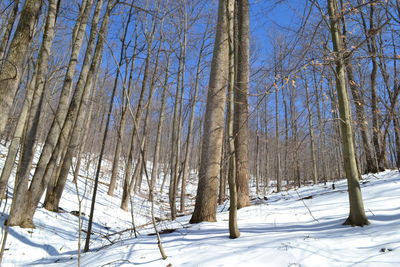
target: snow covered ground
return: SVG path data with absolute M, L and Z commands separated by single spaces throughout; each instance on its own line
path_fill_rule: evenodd
M 238 223 L 242 236 L 234 241 L 228 238 L 228 206 L 220 206 L 218 212 L 218 222 L 188 225 L 189 216 L 180 217 L 175 221 L 158 221 L 158 229 L 176 229 L 171 233 L 166 233 L 161 235 L 168 259 L 162 260 L 159 253 L 154 232 L 149 224 L 149 204 L 144 195 L 136 196 L 133 202 L 134 213 L 126 212 L 119 209 L 120 189 L 114 198 L 106 195 L 106 185 L 100 184 L 94 222 L 94 231 L 90 252 L 82 254 L 80 261 L 81 266 L 129 266 L 137 264 L 143 266 L 216 266 L 400 266 L 400 174 L 396 171 L 388 171 L 375 175 L 364 176 L 362 187 L 365 206 L 371 225 L 364 227 L 341 226 L 348 213 L 348 198 L 345 180 L 337 181 L 335 190 L 329 185 L 310 186 L 278 194 L 267 195 L 267 199 L 253 199 L 253 205 L 238 211 Z M 39 207 L 34 219 L 37 229 L 10 228 L 2 266 L 77 266 L 78 232 L 78 218 L 69 212 L 79 210 L 75 185 L 69 181 L 60 206 L 66 211 L 62 213 L 53 213 Z M 91 193 L 87 189 L 82 205 L 84 225 L 85 230 L 89 212 Z M 164 202 L 157 202 L 156 217 L 165 218 L 168 211 L 167 201 L 164 196 Z M 139 233 L 137 239 L 131 231 L 122 231 L 132 227 L 132 214 Z M 79 191 L 82 196 L 85 188 L 84 178 L 79 180 Z M 189 192 L 195 194 L 195 186 L 191 184 Z M 0 157 L 0 169 L 5 159 Z M 4 221 L 6 215 L 0 218 L 0 224 Z M 0 153 L 4 154 L 5 150 L 1 147 Z M 87 235 L 82 233 L 83 239 Z

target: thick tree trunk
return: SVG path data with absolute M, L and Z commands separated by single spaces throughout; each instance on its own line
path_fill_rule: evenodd
M 20 0 L 14 0 L 12 12 L 11 10 L 7 23 L 0 45 L 0 70 L 2 70 L 3 61 L 4 57 L 6 54 L 6 49 L 8 44 L 10 40 L 12 30 L 14 26 L 18 12 Z
M 1 63 L 0 80 L 0 109 L 2 113 L 0 117 L 0 133 L 2 133 L 6 127 L 13 100 L 21 78 L 23 66 L 32 39 L 34 35 L 33 33 L 40 11 L 42 4 L 42 0 L 27 0 L 23 7 L 18 25 L 16 29 L 8 51 L 4 58 L 2 65 Z
M 196 223 L 204 221 L 216 221 L 216 212 L 219 176 L 220 168 L 223 137 L 224 119 L 226 96 L 226 90 L 228 58 L 227 24 L 226 15 L 226 0 L 219 0 L 218 16 L 218 20 L 210 77 L 205 118 L 199 175 L 199 181 L 194 212 L 189 223 Z
M 330 29 L 332 38 L 332 42 L 336 58 L 336 85 L 338 96 L 338 101 L 340 117 L 340 124 L 342 136 L 342 147 L 345 170 L 347 178 L 350 207 L 350 213 L 345 223 L 354 226 L 361 226 L 368 225 L 369 222 L 365 214 L 361 191 L 359 180 L 359 174 L 356 162 L 351 117 L 351 111 L 346 87 L 345 72 L 345 66 L 342 42 L 339 29 L 339 17 L 337 9 L 337 4 L 336 0 L 328 0 L 328 9 L 330 21 Z
M 27 88 L 21 112 L 18 118 L 17 124 L 12 138 L 11 143 L 8 148 L 7 157 L 5 162 L 1 173 L 0 184 L 0 197 L 3 197 L 6 191 L 9 178 L 12 172 L 13 166 L 14 166 L 17 154 L 20 147 L 21 140 L 23 139 L 24 131 L 26 127 L 27 122 L 27 118 L 32 101 L 34 93 L 35 87 L 35 81 L 36 81 L 35 77 L 32 77 L 31 81 Z M 17 179 L 15 184 L 18 184 Z

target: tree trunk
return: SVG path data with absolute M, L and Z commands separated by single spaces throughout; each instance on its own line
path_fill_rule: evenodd
M 368 225 L 369 222 L 365 214 L 361 191 L 359 180 L 359 173 L 357 169 L 354 146 L 351 116 L 351 111 L 346 87 L 345 72 L 345 65 L 343 53 L 344 52 L 340 35 L 339 26 L 339 17 L 337 9 L 337 4 L 336 0 L 328 0 L 328 9 L 330 21 L 330 28 L 332 39 L 333 48 L 336 58 L 336 85 L 338 96 L 338 101 L 340 117 L 340 125 L 342 136 L 342 149 L 344 162 L 344 166 L 347 178 L 350 206 L 350 213 L 345 223 L 354 226 L 361 226 Z
M 276 147 L 275 145 L 276 153 L 276 172 L 275 176 L 276 180 L 276 188 L 277 192 L 281 192 L 281 181 L 280 172 L 281 167 L 280 156 L 280 149 L 279 130 L 279 112 L 278 105 L 279 107 L 278 96 L 278 88 L 276 84 L 275 99 L 275 141 Z
M 169 55 L 167 55 L 166 62 L 165 71 L 165 75 L 163 83 L 162 91 L 161 96 L 161 104 L 159 117 L 157 129 L 155 145 L 154 150 L 153 165 L 151 174 L 150 189 L 151 191 L 154 187 L 154 185 L 158 177 L 159 173 L 159 165 L 160 155 L 161 141 L 163 126 L 164 123 L 166 99 L 168 89 L 169 67 Z M 149 200 L 152 201 L 152 199 Z M 164 177 L 165 179 L 165 174 Z
M 318 181 L 318 173 L 317 169 L 315 145 L 314 134 L 313 125 L 312 112 L 310 104 L 310 99 L 308 86 L 307 81 L 306 79 L 305 81 L 306 101 L 306 105 L 308 113 L 309 132 L 310 136 L 310 144 L 311 148 L 310 148 L 312 163 L 312 174 L 313 182 L 315 185 Z
M 51 0 L 49 4 L 42 44 L 38 57 L 38 61 L 36 67 L 36 74 L 33 78 L 32 85 L 35 87 L 29 117 L 27 123 L 27 132 L 22 151 L 16 178 L 16 184 L 12 206 L 10 212 L 10 216 L 8 220 L 9 225 L 17 225 L 29 227 L 31 222 L 29 221 L 24 222 L 19 220 L 19 219 L 24 217 L 24 208 L 27 204 L 27 200 L 24 201 L 26 191 L 28 187 L 31 164 L 33 159 L 35 138 L 36 138 L 39 121 L 40 112 L 43 101 L 45 86 L 45 78 L 47 71 L 48 62 L 54 37 L 54 32 L 57 13 L 57 0 Z
M 349 83 L 350 90 L 352 94 L 354 105 L 355 106 L 357 122 L 362 140 L 364 152 L 366 163 L 366 167 L 363 173 L 374 173 L 378 172 L 376 163 L 376 159 L 372 151 L 368 131 L 368 122 L 366 118 L 365 111 L 365 102 L 361 94 L 360 88 L 355 80 L 354 75 L 353 67 L 351 63 L 351 59 L 347 58 L 345 62 L 346 66 L 346 70 Z M 343 30 L 343 48 L 347 50 L 347 33 L 346 24 L 344 16 L 341 18 Z
M 122 149 L 122 145 L 125 129 L 128 112 L 128 99 L 123 99 L 125 96 L 129 98 L 131 95 L 131 87 L 125 88 L 125 81 L 124 83 L 124 87 L 121 94 L 123 101 L 122 113 L 120 123 L 118 130 L 118 136 L 113 161 L 111 178 L 110 179 L 110 183 L 107 194 L 113 196 L 116 185 L 119 166 L 120 157 Z M 131 5 L 129 12 L 126 24 L 125 23 L 123 38 L 121 42 L 120 58 L 119 62 L 116 76 L 114 86 L 117 86 L 118 78 L 120 74 L 124 59 L 126 47 L 126 43 L 125 42 L 128 29 L 132 16 L 133 12 L 133 8 Z M 137 45 L 137 38 L 136 36 L 133 51 L 133 57 L 131 58 L 132 62 L 131 65 L 134 66 L 135 56 Z M 132 81 L 130 79 L 129 83 Z M 133 71 L 132 67 L 131 71 Z M 128 75 L 124 76 L 127 77 Z M 136 24 L 135 27 L 136 30 Z
M 73 47 L 62 91 L 62 96 L 57 111 L 58 115 L 62 114 L 64 119 L 66 115 L 66 109 L 68 102 L 71 89 L 72 81 L 77 63 L 78 54 L 83 40 L 83 35 L 85 31 L 87 20 L 89 16 L 91 4 L 91 0 L 89 4 L 84 0 L 79 19 L 74 28 L 73 41 Z M 10 217 L 8 221 L 9 225 L 16 225 L 25 224 L 27 228 L 33 226 L 32 222 L 21 222 L 24 212 L 21 207 L 27 202 L 24 197 L 28 197 L 26 193 L 28 182 L 26 178 L 20 186 L 16 187 L 14 195 L 15 199 L 12 206 L 12 211 L 10 211 Z M 43 175 L 47 164 L 50 158 L 52 150 L 58 137 L 59 132 L 61 128 L 61 117 L 57 119 L 57 114 L 53 122 L 53 126 L 50 131 L 37 166 L 35 173 L 37 172 Z M 13 207 L 18 210 L 18 215 L 13 215 Z
M 14 0 L 13 7 L 12 11 L 11 11 L 8 19 L 6 28 L 2 37 L 2 39 L 0 45 L 0 70 L 2 70 L 3 61 L 4 57 L 6 54 L 6 49 L 10 39 L 12 30 L 14 26 L 18 12 L 19 6 L 19 0 Z
M 179 65 L 177 79 L 177 85 L 175 95 L 175 99 L 173 115 L 172 135 L 171 152 L 171 171 L 169 191 L 169 201 L 171 212 L 171 218 L 173 221 L 176 217 L 177 210 L 176 209 L 176 201 L 180 169 L 181 157 L 181 135 L 180 130 L 182 127 L 182 102 L 184 87 L 185 63 L 186 51 L 187 19 L 185 16 L 185 24 L 183 28 L 183 35 L 180 46 Z
M 34 89 L 35 77 L 32 77 L 31 81 L 27 88 L 23 104 L 22 110 L 18 118 L 17 124 L 12 138 L 11 143 L 8 148 L 7 157 L 5 162 L 1 173 L 0 184 L 0 197 L 3 197 L 6 192 L 8 181 L 12 171 L 20 145 L 21 141 L 23 138 L 25 126 L 27 123 L 27 118 L 32 101 L 34 93 Z M 18 183 L 16 179 L 16 185 Z
M 216 221 L 216 212 L 218 188 L 218 178 L 220 170 L 220 163 L 222 149 L 224 120 L 226 97 L 226 89 L 228 57 L 227 25 L 225 5 L 226 7 L 226 0 L 219 0 L 218 17 L 217 29 L 213 54 L 209 84 L 205 118 L 199 175 L 199 181 L 194 212 L 189 223 L 198 223 L 204 221 Z
M 130 197 L 130 189 L 128 188 L 132 188 L 135 182 L 132 175 L 133 163 L 134 153 L 133 149 L 138 132 L 137 126 L 139 125 L 142 110 L 142 106 L 145 92 L 147 88 L 148 78 L 149 78 L 150 66 L 151 49 L 154 36 L 155 28 L 155 21 L 153 23 L 150 35 L 147 40 L 147 53 L 144 65 L 144 73 L 142 81 L 140 96 L 139 95 L 138 104 L 134 116 L 133 128 L 130 143 L 130 148 L 128 156 L 128 160 L 127 165 L 125 169 L 125 174 L 123 190 L 123 194 L 121 202 L 121 209 L 127 211 Z M 138 162 L 135 167 L 138 168 Z M 141 145 L 139 142 L 139 146 Z
M 56 145 L 46 169 L 43 180 L 48 181 L 47 192 L 44 205 L 46 209 L 53 211 L 58 211 L 58 203 L 65 185 L 69 173 L 69 169 L 72 162 L 72 157 L 76 152 L 76 150 L 79 145 L 80 135 L 83 128 L 83 122 L 88 112 L 87 109 L 88 99 L 93 86 L 93 81 L 97 67 L 96 65 L 91 66 L 94 55 L 93 51 L 95 47 L 95 39 L 97 35 L 97 27 L 100 16 L 100 12 L 102 7 L 102 0 L 97 2 L 92 24 L 91 31 L 83 65 L 71 102 L 69 106 L 65 120 L 59 137 Z M 61 164 L 57 167 L 57 161 Z
M 24 62 L 27 55 L 30 44 L 34 35 L 33 32 L 35 28 L 42 4 L 42 0 L 27 0 L 23 7 L 18 25 L 16 29 L 8 51 L 1 65 L 0 78 L 0 109 L 2 112 L 2 116 L 0 116 L 0 133 L 2 133 L 6 127 L 10 111 L 21 77 Z
M 112 93 L 109 104 L 108 103 L 107 119 L 104 132 L 102 138 L 101 147 L 95 176 L 93 192 L 91 202 L 91 207 L 89 217 L 88 226 L 84 249 L 86 253 L 89 249 L 90 239 L 92 232 L 92 226 L 96 201 L 97 190 L 98 186 L 100 173 L 104 151 L 106 141 L 110 122 L 111 114 L 114 102 L 114 99 L 116 91 L 116 87 L 112 89 Z M 112 10 L 115 5 L 113 0 L 108 0 L 106 11 L 103 19 L 99 33 L 99 37 L 97 41 L 95 54 L 94 58 L 94 62 L 92 62 L 91 71 L 97 72 L 97 66 L 101 66 L 101 57 L 105 40 L 107 37 L 109 20 Z
M 235 81 L 235 58 L 236 60 L 234 44 L 234 27 L 236 16 L 234 16 L 235 12 L 235 0 L 227 0 L 226 5 L 229 47 L 229 62 L 228 87 L 227 120 L 227 129 L 226 133 L 228 136 L 228 144 L 229 142 L 228 151 L 229 151 L 228 156 L 229 161 L 228 178 L 230 199 L 229 216 L 229 237 L 232 239 L 238 238 L 240 234 L 237 223 L 238 193 L 237 195 L 236 178 L 237 174 L 236 169 L 236 158 L 235 143 L 234 120 L 234 116 L 239 114 L 235 112 L 235 97 L 234 93 Z M 238 23 L 240 26 L 243 14 L 239 14 Z M 243 31 L 239 31 L 239 38 L 242 33 L 243 35 Z M 243 12 L 243 8 L 239 8 L 239 12 Z M 241 62 L 239 59 L 237 63 Z
M 146 111 L 142 133 L 142 145 L 141 143 L 142 157 L 141 164 L 137 166 L 141 169 L 138 173 L 138 177 L 134 180 L 135 182 L 135 190 L 139 192 L 141 191 L 142 177 L 143 177 L 145 168 L 147 168 L 147 156 L 146 158 L 148 147 L 148 139 L 147 137 L 148 133 L 148 129 L 150 122 L 150 115 L 152 108 L 152 102 L 155 86 L 156 79 L 158 70 L 158 66 L 160 57 L 160 53 L 162 49 L 163 37 L 162 28 L 161 24 L 161 30 L 159 44 L 157 52 L 156 57 L 154 68 L 151 79 L 150 84 L 148 100 L 146 106 L 147 106 Z M 150 184 L 147 185 L 150 187 Z
M 249 50 L 250 40 L 249 25 L 250 21 L 249 16 L 249 4 L 248 0 L 237 1 L 238 26 L 237 55 L 237 74 L 236 87 L 234 91 L 235 95 L 235 113 L 234 126 L 236 165 L 236 181 L 238 197 L 237 205 L 238 209 L 250 205 L 249 198 L 249 181 L 248 136 L 248 118 L 249 114 L 248 109 L 249 72 Z
M 194 88 L 194 92 L 193 96 L 191 100 L 191 111 L 188 126 L 188 131 L 186 139 L 186 145 L 185 154 L 182 173 L 181 196 L 180 206 L 180 210 L 183 214 L 185 211 L 186 186 L 186 181 L 190 176 L 190 162 L 189 160 L 191 155 L 192 147 L 192 143 L 191 143 L 195 114 L 195 110 L 197 99 L 199 83 L 201 71 L 201 66 L 206 39 L 208 31 L 208 23 L 204 32 L 201 44 L 200 49 L 196 70 L 196 74 Z
M 59 136 L 51 136 L 50 139 L 55 138 L 56 143 L 52 144 L 46 142 L 31 184 L 25 198 L 24 213 L 21 220 L 24 222 L 32 223 L 33 216 L 36 210 L 36 208 L 48 184 L 50 178 L 55 168 L 55 165 L 58 159 L 63 160 L 64 156 L 67 151 L 67 145 L 71 136 L 69 132 L 71 128 L 78 109 L 80 100 L 85 89 L 90 88 L 91 86 L 95 65 L 92 64 L 88 76 L 89 83 L 85 85 L 78 82 L 77 88 L 70 106 L 68 112 L 64 112 L 67 114 L 59 114 L 63 120 L 62 133 L 60 136 L 61 130 L 58 128 L 62 125 L 58 125 L 53 133 L 55 133 Z M 100 62 L 102 51 L 102 47 L 101 38 L 99 38 L 95 54 L 93 61 Z M 49 160 L 42 154 L 49 151 L 51 154 Z M 50 148 L 55 147 L 54 151 L 51 153 Z M 102 28 L 99 33 L 103 33 L 105 32 Z M 47 160 L 46 166 L 44 166 L 44 160 Z M 58 171 L 54 172 L 57 176 Z M 45 150 L 48 143 L 47 147 L 48 151 Z

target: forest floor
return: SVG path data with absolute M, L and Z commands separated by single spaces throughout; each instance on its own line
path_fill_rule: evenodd
M 113 197 L 107 195 L 107 181 L 110 165 L 106 162 L 97 197 L 90 253 L 80 253 L 80 266 L 129 266 L 133 265 L 150 266 L 400 266 L 400 172 L 390 170 L 374 175 L 364 175 L 361 183 L 366 213 L 372 225 L 364 227 L 351 227 L 342 225 L 348 214 L 348 198 L 345 180 L 336 181 L 334 190 L 331 182 L 327 185 L 320 184 L 258 198 L 253 194 L 252 205 L 238 211 L 238 223 L 241 233 L 240 239 L 228 239 L 228 203 L 218 207 L 218 222 L 189 225 L 190 215 L 178 217 L 175 221 L 167 221 L 168 211 L 167 186 L 163 195 L 157 195 L 155 215 L 158 221 L 157 227 L 165 232 L 161 236 L 168 259 L 162 261 L 157 245 L 157 241 L 151 224 L 150 204 L 144 194 L 138 194 L 132 201 L 133 213 L 119 209 L 121 194 L 121 184 Z M 81 205 L 83 225 L 81 233 L 81 249 L 83 247 L 89 213 L 92 181 L 81 176 L 78 182 L 78 195 L 71 176 L 67 184 L 60 206 L 63 210 L 59 213 L 50 212 L 39 207 L 34 217 L 35 229 L 10 228 L 4 254 L 2 266 L 76 266 L 78 262 L 79 218 L 75 215 L 79 211 L 78 196 L 82 199 Z M 191 182 L 188 187 L 188 212 L 192 211 L 196 185 Z M 3 224 L 8 214 L 11 199 L 1 205 L 2 214 L 0 224 Z M 4 146 L 0 146 L 0 170 L 5 160 L 6 150 Z M 82 167 L 83 176 L 93 177 L 92 168 Z M 137 238 L 131 229 L 136 226 Z M 91 172 L 85 174 L 84 170 L 89 168 Z M 147 191 L 144 180 L 143 192 Z

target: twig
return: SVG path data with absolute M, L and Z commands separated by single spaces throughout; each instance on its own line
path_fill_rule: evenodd
M 315 221 L 319 222 L 319 220 L 314 217 L 311 211 L 307 205 L 306 205 L 304 201 L 301 197 L 297 190 L 293 190 L 296 192 L 300 199 L 303 203 L 303 204 L 307 209 L 308 210 L 310 215 Z

